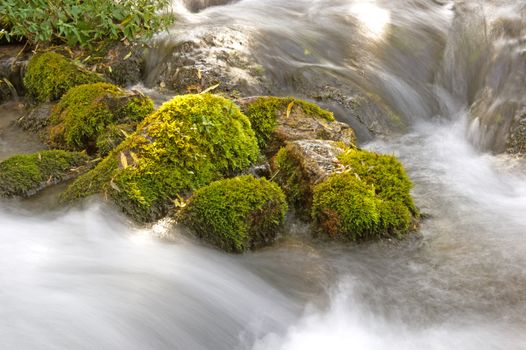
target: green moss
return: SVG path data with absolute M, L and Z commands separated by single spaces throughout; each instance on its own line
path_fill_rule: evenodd
M 58 183 L 71 176 L 72 168 L 85 164 L 88 158 L 85 154 L 81 153 L 56 150 L 44 151 L 35 154 L 21 155 L 14 156 L 0 163 L 0 196 L 28 196 L 33 194 L 48 184 Z
M 332 175 L 320 184 L 316 185 L 313 192 L 312 217 L 316 224 L 332 237 L 360 240 L 382 237 L 398 237 L 407 232 L 411 225 L 413 217 L 418 217 L 418 211 L 413 202 L 410 192 L 412 184 L 401 164 L 394 156 L 377 154 L 361 150 L 353 150 L 349 149 L 340 156 L 340 161 L 348 168 L 345 172 Z
M 309 199 L 312 193 L 310 187 L 309 181 L 304 176 L 301 170 L 301 164 L 290 152 L 285 146 L 277 154 L 273 160 L 274 164 L 274 168 L 279 169 L 275 175 L 275 179 L 283 189 L 287 196 L 287 199 L 290 204 L 295 207 L 299 214 L 305 216 L 305 210 L 308 214 L 311 202 Z
M 27 90 L 29 96 L 38 102 L 42 102 L 58 100 L 61 96 L 73 87 L 82 84 L 98 82 L 103 80 L 98 75 L 86 70 L 59 54 L 51 52 L 37 54 L 30 59 L 24 79 L 24 84 Z
M 260 97 L 248 105 L 246 113 L 251 122 L 252 126 L 256 133 L 259 147 L 264 149 L 271 137 L 272 131 L 277 127 L 277 119 L 282 113 L 286 113 L 290 106 L 290 113 L 295 108 L 301 108 L 304 114 L 311 117 L 321 118 L 330 121 L 335 121 L 333 113 L 323 109 L 313 103 L 289 97 Z
M 77 180 L 78 184 L 99 183 L 101 176 L 97 173 L 111 174 L 110 179 L 103 175 L 105 185 L 95 186 L 107 192 L 124 211 L 139 221 L 152 221 L 162 216 L 177 196 L 198 188 L 224 176 L 238 172 L 246 168 L 257 159 L 258 153 L 257 143 L 249 121 L 231 101 L 211 94 L 177 96 L 160 107 L 158 111 L 150 115 L 138 126 L 137 131 L 122 143 L 98 166 L 91 172 Z M 67 190 L 64 198 L 69 199 L 91 194 L 92 191 L 82 194 L 82 185 L 73 184 L 71 191 Z
M 96 147 L 98 152 L 102 157 L 107 155 L 122 142 L 124 141 L 127 135 L 132 134 L 136 126 L 128 124 L 120 124 L 116 125 L 112 124 L 107 127 L 96 139 Z
M 332 175 L 325 181 L 315 187 L 312 207 L 313 219 L 324 231 L 334 238 L 349 238 L 354 240 L 371 236 L 377 231 L 380 220 L 380 215 L 377 208 L 377 201 L 373 187 L 356 178 L 354 174 L 348 173 L 340 173 Z
M 195 192 L 182 214 L 183 222 L 193 229 L 200 238 L 226 251 L 239 253 L 268 244 L 275 240 L 278 230 L 283 223 L 287 208 L 285 197 L 280 188 L 274 183 L 262 178 L 258 180 L 252 176 L 241 176 L 235 178 L 217 181 Z
M 404 205 L 410 210 L 413 215 L 418 215 L 418 211 L 410 194 L 412 187 L 412 183 L 405 171 L 402 165 L 395 156 L 389 155 L 383 155 L 363 150 L 350 149 L 339 157 L 342 164 L 348 167 L 364 181 L 371 185 L 374 185 L 376 194 L 381 198 L 388 201 L 398 202 Z
M 107 83 L 96 83 L 92 84 L 84 84 L 73 88 L 61 98 L 59 103 L 55 107 L 50 118 L 49 141 L 52 146 L 72 150 L 82 150 L 87 149 L 90 154 L 98 152 L 97 141 L 100 136 L 111 131 L 106 129 L 115 123 L 121 124 L 126 123 L 136 123 L 153 111 L 153 102 L 148 97 L 141 95 L 132 95 L 114 85 Z M 104 149 L 103 153 L 107 153 L 108 149 Z

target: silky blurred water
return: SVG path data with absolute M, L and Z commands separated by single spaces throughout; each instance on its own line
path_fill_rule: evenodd
M 526 165 L 520 158 L 484 153 L 470 135 L 481 135 L 471 121 L 467 101 L 470 89 L 477 89 L 473 76 L 456 68 L 462 67 L 452 32 L 455 5 L 445 1 L 357 1 L 323 0 L 267 1 L 243 0 L 231 3 L 202 1 L 188 12 L 183 1 L 174 3 L 182 18 L 162 40 L 175 40 L 181 32 L 218 31 L 225 27 L 241 27 L 243 35 L 250 37 L 261 64 L 292 94 L 298 87 L 286 78 L 300 69 L 314 67 L 322 73 L 335 76 L 379 96 L 411 123 L 407 133 L 381 137 L 365 145 L 367 149 L 398 155 L 414 182 L 414 199 L 425 215 L 419 234 L 406 239 L 354 245 L 312 241 L 304 224 L 292 221 L 287 225 L 291 234 L 270 248 L 240 256 L 229 255 L 201 245 L 165 222 L 147 229 L 134 226 L 112 206 L 93 199 L 68 209 L 46 204 L 46 194 L 34 201 L 0 202 L 0 349 L 9 349 L 332 349 L 526 349 Z M 500 9 L 491 16 L 513 16 L 522 2 L 485 1 L 485 5 Z M 0 134 L 0 145 L 14 144 Z M 12 145 L 0 156 L 16 150 Z

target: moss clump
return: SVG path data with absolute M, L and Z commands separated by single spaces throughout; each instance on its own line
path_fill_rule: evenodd
M 314 222 L 332 237 L 358 240 L 385 237 L 400 236 L 408 231 L 411 225 L 413 217 L 418 217 L 418 212 L 410 195 L 411 183 L 402 166 L 394 156 L 381 155 L 361 150 L 348 150 L 339 157 L 341 162 L 347 168 L 346 172 L 333 174 L 321 183 L 315 186 L 313 193 L 312 216 Z
M 126 123 L 134 125 L 154 110 L 153 103 L 150 98 L 139 94 L 130 94 L 116 86 L 108 83 L 96 83 L 92 84 L 85 84 L 74 87 L 63 96 L 55 107 L 50 118 L 49 137 L 49 143 L 54 147 L 72 150 L 86 150 L 90 153 L 96 153 L 98 149 L 97 145 L 102 145 L 102 141 L 97 139 L 102 135 L 113 130 L 105 130 L 115 123 L 121 124 Z M 107 153 L 107 145 L 105 143 L 103 153 Z
M 349 149 L 338 158 L 344 166 L 348 167 L 364 181 L 370 185 L 374 185 L 376 194 L 384 200 L 401 203 L 410 210 L 412 215 L 418 215 L 418 211 L 410 194 L 413 185 L 402 165 L 394 155 L 383 155 L 363 150 Z
M 167 212 L 172 200 L 178 195 L 198 188 L 220 178 L 240 171 L 246 168 L 257 159 L 258 153 L 257 143 L 249 121 L 233 102 L 221 97 L 209 94 L 178 96 L 163 105 L 154 113 L 150 115 L 138 126 L 137 131 L 117 147 L 105 160 L 89 173 L 79 179 L 65 192 L 64 199 L 69 199 L 83 197 L 99 190 L 106 191 L 123 210 L 138 221 L 145 222 L 157 219 Z
M 374 192 L 374 187 L 368 185 L 350 173 L 341 173 L 332 175 L 325 181 L 315 187 L 313 201 L 312 211 L 314 221 L 327 233 L 333 238 L 340 237 L 347 237 L 353 240 L 366 237 L 374 233 L 378 228 L 380 217 L 377 207 L 377 199 Z
M 226 251 L 239 253 L 268 244 L 275 240 L 278 230 L 283 223 L 287 208 L 285 197 L 278 185 L 262 178 L 258 179 L 251 176 L 241 176 L 235 178 L 217 181 L 196 191 L 181 214 L 184 223 L 194 230 L 200 238 Z
M 37 54 L 30 59 L 24 79 L 24 84 L 30 97 L 39 102 L 53 101 L 57 100 L 65 93 L 73 87 L 82 84 L 99 82 L 103 79 L 98 75 L 92 72 L 86 70 L 59 54 L 52 52 Z
M 83 165 L 87 162 L 88 158 L 85 154 L 81 153 L 55 150 L 44 151 L 34 154 L 14 156 L 0 163 L 0 196 L 8 197 L 17 196 L 29 196 L 50 184 L 55 184 L 71 177 L 75 173 L 72 169 Z
M 249 118 L 256 133 L 258 144 L 261 149 L 265 148 L 271 137 L 273 131 L 278 125 L 277 120 L 281 113 L 291 113 L 293 108 L 301 108 L 304 115 L 317 118 L 321 118 L 328 121 L 335 121 L 333 113 L 323 109 L 315 104 L 291 97 L 270 97 L 260 97 L 248 105 L 246 112 L 247 117 Z

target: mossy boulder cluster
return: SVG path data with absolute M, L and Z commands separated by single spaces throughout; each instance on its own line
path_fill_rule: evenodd
M 277 154 L 273 163 L 276 179 L 282 186 L 289 199 L 290 204 L 296 207 L 299 213 L 305 217 L 310 215 L 316 227 L 333 239 L 364 240 L 382 237 L 398 237 L 408 232 L 416 222 L 419 214 L 410 195 L 412 184 L 401 164 L 394 156 L 377 154 L 363 150 L 354 149 L 337 142 L 315 140 L 304 140 L 290 143 Z
M 121 124 L 122 135 L 131 128 L 126 125 L 134 126 L 155 109 L 151 99 L 139 93 L 127 92 L 112 84 L 106 83 L 81 84 L 72 88 L 63 96 L 53 110 L 49 122 L 49 129 L 47 130 L 48 142 L 52 147 L 75 151 L 87 150 L 91 155 L 100 151 L 104 155 L 124 139 L 117 136 L 116 125 Z
M 142 222 L 152 221 L 165 215 L 173 200 L 220 178 L 238 173 L 250 166 L 258 157 L 257 142 L 249 121 L 233 102 L 221 97 L 209 94 L 178 96 L 166 103 L 140 123 L 136 132 L 129 137 L 93 170 L 80 178 L 64 193 L 64 199 L 68 200 L 83 197 L 101 191 L 107 192 L 121 208 L 135 219 Z
M 37 102 L 56 101 L 65 93 L 75 86 L 82 84 L 99 82 L 103 79 L 98 75 L 89 71 L 61 55 L 53 52 L 48 52 L 34 55 L 30 60 L 28 64 L 26 73 L 24 77 L 24 82 L 28 95 Z
M 165 216 L 171 211 L 201 239 L 225 251 L 238 253 L 268 245 L 276 239 L 290 205 L 303 218 L 312 222 L 317 232 L 323 232 L 325 237 L 352 240 L 400 236 L 409 231 L 419 215 L 410 195 L 411 183 L 400 163 L 392 156 L 381 155 L 357 149 L 354 130 L 346 124 L 335 121 L 332 113 L 312 103 L 289 97 L 253 97 L 234 101 L 208 93 L 176 96 L 155 111 L 152 100 L 137 92 L 131 92 L 102 81 L 99 76 L 55 53 L 35 55 L 30 62 L 24 81 L 30 95 L 37 102 L 59 100 L 56 104 L 42 104 L 20 125 L 27 129 L 40 131 L 48 145 L 61 150 L 44 151 L 33 155 L 19 155 L 0 163 L 0 196 L 29 196 L 50 184 L 77 177 L 60 196 L 66 202 L 101 192 L 136 221 L 142 223 L 152 222 Z M 250 166 L 272 163 L 272 179 L 247 175 Z
M 200 189 L 195 192 L 181 214 L 183 222 L 187 225 L 202 239 L 226 251 L 239 253 L 250 249 L 254 249 L 270 243 L 274 241 L 284 220 L 287 209 L 287 203 L 284 194 L 278 185 L 263 178 L 258 178 L 248 175 L 218 181 Z
M 73 177 L 86 170 L 88 162 L 88 158 L 85 153 L 73 152 L 69 152 L 58 150 L 51 150 L 32 154 L 14 156 L 0 163 L 0 197 L 28 197 L 51 185 L 59 183 Z

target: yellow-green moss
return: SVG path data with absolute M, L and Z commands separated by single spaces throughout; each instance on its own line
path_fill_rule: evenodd
M 373 187 L 360 180 L 353 174 L 346 172 L 331 175 L 323 182 L 315 187 L 314 192 L 312 210 L 314 222 L 319 226 L 330 236 L 334 238 L 349 238 L 353 240 L 369 237 L 377 233 L 380 220 L 380 215 L 377 207 L 378 203 Z
M 323 109 L 316 105 L 316 104 L 290 97 L 271 97 L 259 97 L 253 102 L 249 104 L 246 110 L 246 114 L 250 120 L 257 137 L 259 148 L 264 149 L 271 137 L 273 131 L 277 125 L 277 119 L 280 113 L 285 113 L 290 106 L 290 112 L 295 108 L 301 108 L 304 114 L 308 116 L 324 119 L 328 121 L 335 121 L 333 113 Z
M 125 140 L 126 136 L 134 132 L 136 126 L 128 124 L 118 124 L 116 125 L 112 124 L 107 127 L 96 139 L 96 148 L 100 156 L 106 156 L 122 142 Z
M 396 157 L 392 155 L 384 155 L 363 150 L 353 149 L 349 149 L 339 157 L 340 162 L 347 167 L 348 167 L 364 181 L 369 184 L 374 186 L 376 194 L 384 200 L 398 202 L 404 205 L 410 210 L 413 215 L 418 215 L 418 211 L 410 194 L 413 185 L 402 165 Z
M 221 97 L 209 94 L 177 96 L 160 107 L 158 111 L 150 115 L 138 126 L 137 131 L 117 147 L 102 163 L 89 173 L 78 179 L 64 195 L 64 199 L 78 198 L 93 193 L 94 189 L 106 191 L 123 210 L 138 221 L 150 221 L 161 217 L 167 210 L 177 195 L 196 189 L 217 179 L 243 170 L 256 160 L 259 153 L 256 140 L 247 118 L 233 102 Z M 84 193 L 86 187 L 91 190 Z
M 53 147 L 71 150 L 86 150 L 90 153 L 97 153 L 97 140 L 113 124 L 136 123 L 153 111 L 153 103 L 150 98 L 142 95 L 130 94 L 116 86 L 108 83 L 96 83 L 92 84 L 85 84 L 74 87 L 63 96 L 55 107 L 50 118 L 49 141 Z M 103 153 L 108 153 L 106 148 Z
M 310 198 L 312 195 L 309 182 L 302 172 L 300 162 L 290 154 L 286 147 L 282 147 L 273 160 L 274 164 L 274 168 L 278 169 L 275 175 L 275 179 L 283 189 L 287 196 L 287 199 L 290 204 L 295 207 L 299 215 L 302 216 L 308 215 L 311 202 Z
M 81 84 L 92 83 L 102 81 L 102 78 L 93 72 L 88 71 L 59 54 L 52 52 L 48 52 L 35 55 L 30 59 L 24 78 L 24 84 L 30 97 L 38 102 L 54 101 L 59 99 L 65 93 L 73 87 Z
M 362 150 L 349 149 L 339 157 L 346 170 L 342 173 L 333 174 L 321 183 L 315 186 L 313 193 L 312 218 L 317 225 L 332 237 L 356 240 L 368 239 L 380 237 L 398 237 L 406 233 L 410 229 L 413 218 L 417 218 L 419 214 L 410 194 L 412 184 L 400 162 L 394 156 L 382 155 Z
M 181 215 L 183 222 L 191 228 L 202 239 L 226 251 L 239 253 L 266 245 L 274 241 L 280 227 L 283 223 L 287 208 L 285 197 L 279 186 L 263 178 L 257 179 L 252 176 L 241 176 L 235 178 L 217 181 L 195 192 Z
M 85 154 L 76 152 L 69 152 L 56 150 L 44 151 L 34 154 L 20 155 L 14 156 L 0 163 L 0 196 L 8 197 L 15 196 L 28 196 L 33 194 L 48 184 L 57 183 L 71 176 L 72 172 L 72 168 L 85 164 L 88 158 Z

